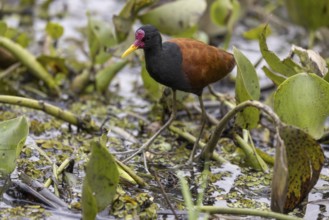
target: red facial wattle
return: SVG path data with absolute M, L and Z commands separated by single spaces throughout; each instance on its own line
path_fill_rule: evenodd
M 142 30 L 140 29 L 136 31 L 135 36 L 135 42 L 133 43 L 136 47 L 140 48 L 144 48 L 144 44 L 143 39 L 145 35 L 145 32 Z

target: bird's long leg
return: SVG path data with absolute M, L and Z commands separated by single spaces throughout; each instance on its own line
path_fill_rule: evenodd
M 193 161 L 196 150 L 199 144 L 199 142 L 203 133 L 203 132 L 207 118 L 206 112 L 204 106 L 201 94 L 200 96 L 198 96 L 199 101 L 201 110 L 202 117 L 201 122 L 201 127 L 199 135 L 196 140 L 193 147 L 192 151 L 190 155 L 190 157 L 186 164 L 191 164 Z
M 138 149 L 138 151 L 137 151 L 129 157 L 122 161 L 124 162 L 128 161 L 135 156 L 148 148 L 161 133 L 164 130 L 169 126 L 176 117 L 176 113 L 177 109 L 176 104 L 176 92 L 175 90 L 171 90 L 173 91 L 173 95 L 172 110 L 170 117 L 166 123 L 154 134 L 151 138 Z

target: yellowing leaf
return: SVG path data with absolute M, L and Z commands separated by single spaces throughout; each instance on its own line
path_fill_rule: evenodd
M 296 127 L 283 125 L 279 129 L 280 136 L 284 144 L 286 152 L 288 172 L 288 176 L 284 177 L 282 174 L 280 169 L 275 170 L 273 174 L 273 180 L 277 183 L 287 181 L 286 195 L 282 194 L 281 196 L 286 198 L 274 197 L 272 191 L 272 202 L 271 207 L 273 211 L 286 212 L 292 211 L 298 204 L 300 204 L 317 182 L 324 162 L 324 155 L 320 145 L 309 135 Z M 273 207 L 274 201 L 278 199 L 285 200 L 285 204 L 280 204 L 282 207 L 274 206 Z M 276 163 L 282 163 L 282 161 L 276 161 Z

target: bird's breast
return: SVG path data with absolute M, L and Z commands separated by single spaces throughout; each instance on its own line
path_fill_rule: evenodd
M 158 82 L 164 85 L 172 88 L 176 90 L 180 90 L 188 92 L 191 92 L 190 84 L 182 67 L 183 60 L 182 55 L 179 48 L 176 44 L 172 43 L 164 43 L 161 51 L 153 52 L 149 51 L 145 51 L 146 68 L 150 75 Z

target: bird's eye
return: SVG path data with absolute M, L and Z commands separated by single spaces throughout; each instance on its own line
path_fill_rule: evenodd
M 150 37 L 148 36 L 146 36 L 142 39 L 144 39 L 144 41 L 146 41 L 150 40 Z

